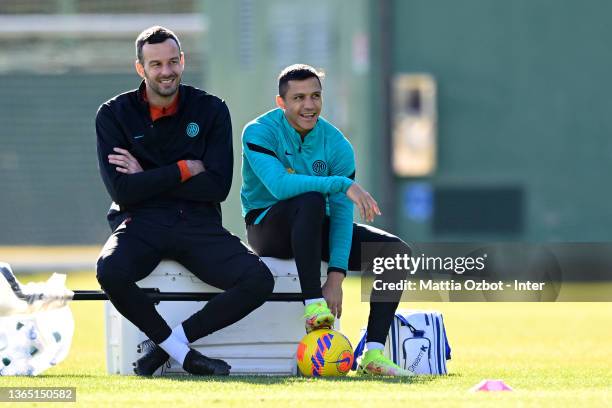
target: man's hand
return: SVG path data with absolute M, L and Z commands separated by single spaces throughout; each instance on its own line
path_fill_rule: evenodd
M 379 208 L 377 203 L 371 195 L 358 184 L 359 183 L 354 182 L 351 186 L 346 192 L 347 197 L 353 201 L 358 208 L 360 213 L 361 219 L 369 222 L 373 222 L 375 215 L 381 215 Z
M 327 279 L 322 288 L 323 295 L 332 314 L 340 319 L 342 312 L 342 299 L 343 295 L 342 288 L 342 283 L 345 275 L 339 272 L 332 271 L 328 273 Z
M 129 151 L 124 149 L 118 148 L 114 148 L 112 149 L 119 154 L 112 154 L 108 155 L 108 159 L 109 163 L 116 165 L 116 170 L 121 173 L 128 174 L 133 174 L 138 173 L 143 171 L 142 167 L 137 160 L 133 157 Z
M 191 176 L 194 176 L 204 171 L 206 169 L 205 168 L 202 161 L 200 160 L 185 160 L 186 163 L 189 169 Z

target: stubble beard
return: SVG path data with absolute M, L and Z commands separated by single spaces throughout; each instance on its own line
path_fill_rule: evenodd
M 167 98 L 176 94 L 179 88 L 180 82 L 181 84 L 182 75 L 176 75 L 175 82 L 175 86 L 167 89 L 163 89 L 158 82 L 152 79 L 147 75 L 146 78 L 148 87 L 156 94 L 161 97 Z

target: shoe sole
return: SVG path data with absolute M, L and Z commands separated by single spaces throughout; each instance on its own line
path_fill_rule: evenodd
M 396 377 L 411 377 L 416 375 L 410 372 L 409 373 L 411 374 L 403 374 L 405 375 L 399 374 L 391 374 L 375 373 L 368 371 L 364 368 L 362 366 L 358 366 L 357 373 L 361 375 L 370 376 L 375 376 Z
M 228 376 L 230 373 L 231 366 L 224 362 L 221 363 L 225 365 L 225 367 L 221 367 L 217 366 L 218 367 L 213 368 L 212 373 L 191 373 L 185 370 L 188 374 L 196 376 Z
M 230 374 L 230 370 L 228 369 L 215 369 L 212 375 L 227 376 Z

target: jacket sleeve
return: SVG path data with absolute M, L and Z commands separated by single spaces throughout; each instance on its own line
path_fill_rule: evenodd
M 329 232 L 330 258 L 328 271 L 337 271 L 342 273 L 346 273 L 352 243 L 353 227 L 353 203 L 344 193 L 337 193 L 329 196 L 330 228 Z M 349 142 L 342 136 L 341 142 L 334 149 L 330 170 L 332 174 L 346 177 L 354 179 L 355 171 L 355 163 L 353 149 Z
M 279 200 L 284 200 L 308 192 L 319 192 L 324 194 L 345 193 L 352 183 L 349 178 L 341 176 L 314 176 L 289 173 L 274 151 L 277 143 L 274 133 L 270 129 L 263 125 L 255 123 L 247 126 L 244 130 L 242 139 L 244 155 L 255 174 L 274 197 Z
M 207 142 L 205 153 L 201 159 L 206 170 L 183 183 L 172 191 L 172 196 L 188 200 L 206 202 L 221 202 L 225 200 L 229 193 L 232 181 L 233 167 L 232 127 L 230 114 L 226 104 L 222 103 L 210 132 L 205 135 Z
M 117 171 L 115 165 L 108 163 L 108 154 L 116 154 L 112 149 L 116 147 L 129 149 L 123 132 L 110 108 L 106 105 L 102 105 L 98 111 L 96 119 L 97 148 L 99 168 L 103 182 L 113 201 L 121 206 L 134 205 L 166 191 L 180 184 L 180 171 L 177 164 L 168 165 L 133 174 L 124 174 Z

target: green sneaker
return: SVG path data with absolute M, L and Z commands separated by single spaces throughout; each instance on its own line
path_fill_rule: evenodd
M 383 354 L 382 350 L 374 349 L 376 350 L 369 350 L 365 353 L 357 370 L 359 374 L 367 375 L 386 376 L 415 376 L 413 372 L 403 369 L 386 357 Z
M 315 329 L 324 328 L 332 328 L 335 318 L 329 309 L 325 301 L 313 303 L 305 307 L 305 311 L 304 315 L 306 332 L 309 333 Z

